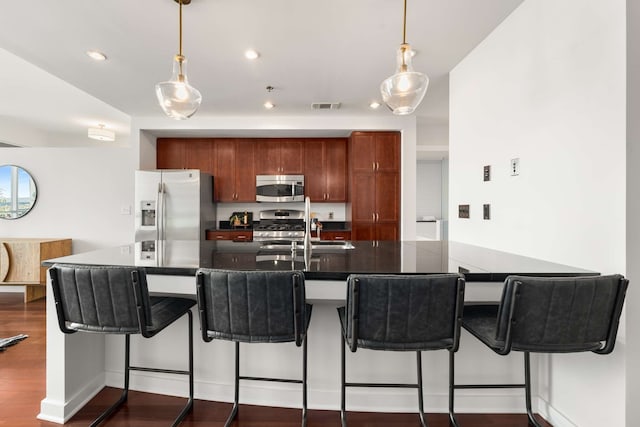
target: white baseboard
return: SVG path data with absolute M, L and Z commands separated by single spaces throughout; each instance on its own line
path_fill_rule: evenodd
M 347 390 L 347 409 L 351 411 L 380 412 L 417 412 L 417 395 L 415 390 L 375 388 L 369 389 L 352 388 Z M 519 390 L 501 389 L 497 390 L 457 391 L 454 405 L 457 413 L 525 413 L 524 392 Z M 263 406 L 294 408 L 301 408 L 301 399 L 300 386 L 296 384 L 241 381 L 240 398 L 241 403 Z M 156 373 L 131 371 L 130 388 L 138 391 L 182 397 L 186 397 L 188 390 L 187 378 L 179 376 Z M 233 398 L 233 384 L 201 381 L 194 382 L 195 398 L 210 401 L 231 402 Z M 333 390 L 314 388 L 309 384 L 308 393 L 308 408 L 322 410 L 340 410 L 340 396 L 339 389 Z M 424 397 L 425 411 L 435 413 L 446 413 L 448 409 L 448 395 L 432 393 L 425 389 Z M 106 386 L 122 387 L 122 372 L 110 371 L 106 373 Z
M 100 375 L 87 384 L 77 393 L 67 401 L 63 401 L 47 398 L 41 400 L 41 408 L 40 412 L 37 416 L 38 419 L 59 424 L 64 424 L 70 419 L 98 393 L 105 387 L 104 375 Z
M 538 399 L 539 403 L 538 407 L 540 415 L 544 417 L 549 423 L 556 427 L 577 427 L 577 425 L 572 422 L 547 402 L 541 399 Z

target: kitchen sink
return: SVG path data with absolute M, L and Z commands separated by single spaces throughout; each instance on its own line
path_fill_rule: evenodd
M 351 242 L 347 241 L 312 241 L 311 247 L 313 251 L 320 252 L 327 251 L 337 251 L 350 250 L 355 248 Z M 291 243 L 269 243 L 260 246 L 260 250 L 277 251 L 291 251 L 292 247 Z M 295 247 L 295 251 L 304 251 L 304 246 L 302 243 L 298 242 Z

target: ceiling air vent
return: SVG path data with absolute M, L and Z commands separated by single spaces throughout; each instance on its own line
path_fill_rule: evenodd
M 317 102 L 311 104 L 311 108 L 317 110 L 324 110 L 339 109 L 341 104 L 341 103 L 337 102 L 333 103 L 327 102 Z

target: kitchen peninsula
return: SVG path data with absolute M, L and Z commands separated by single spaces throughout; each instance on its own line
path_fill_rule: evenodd
M 337 410 L 339 403 L 339 359 L 340 329 L 335 307 L 343 303 L 346 290 L 345 279 L 351 273 L 376 273 L 401 274 L 463 272 L 468 283 L 466 299 L 498 299 L 503 279 L 509 274 L 558 275 L 592 275 L 596 272 L 459 243 L 442 241 L 385 241 L 315 242 L 311 253 L 305 254 L 301 247 L 261 242 L 203 241 L 153 241 L 94 251 L 46 261 L 45 265 L 65 263 L 146 267 L 150 291 L 195 296 L 195 272 L 199 267 L 246 270 L 304 270 L 307 298 L 314 306 L 308 338 L 309 352 L 309 408 Z M 42 402 L 39 418 L 61 423 L 67 420 L 104 386 L 122 387 L 123 341 L 121 337 L 84 334 L 64 335 L 59 331 L 52 298 L 47 298 L 47 396 Z M 233 394 L 232 371 L 224 367 L 232 366 L 234 344 L 220 340 L 206 346 L 195 333 L 195 391 L 197 399 L 231 401 Z M 178 370 L 186 352 L 186 339 L 182 325 L 175 325 L 151 340 L 132 338 L 132 363 L 175 365 Z M 463 337 L 458 374 L 471 381 L 489 373 L 504 382 L 517 380 L 519 373 L 519 358 L 509 370 L 501 359 L 496 364 L 489 353 L 482 353 L 476 343 Z M 297 375 L 299 352 L 293 343 L 288 347 L 250 344 L 243 354 L 243 369 L 250 371 L 252 366 L 259 366 L 275 376 Z M 373 391 L 354 391 L 350 399 L 353 410 L 378 411 L 414 411 L 415 393 L 405 390 L 381 389 Z M 423 361 L 429 368 L 425 377 L 426 401 L 430 412 L 446 412 L 446 355 L 442 352 L 425 352 Z M 378 354 L 363 351 L 349 356 L 348 360 L 376 366 L 375 381 L 385 377 L 400 378 L 412 375 L 413 367 L 408 353 Z M 298 407 L 300 398 L 298 388 L 287 384 L 259 385 L 272 388 L 270 393 L 252 392 L 255 385 L 242 386 L 241 402 L 260 405 Z M 132 373 L 131 389 L 181 396 L 187 387 L 176 379 L 153 373 Z M 459 396 L 459 409 L 477 407 L 478 401 L 489 407 L 503 407 L 513 400 L 514 392 L 507 389 L 503 394 Z M 473 367 L 483 363 L 483 373 Z M 516 399 L 513 411 L 519 407 Z

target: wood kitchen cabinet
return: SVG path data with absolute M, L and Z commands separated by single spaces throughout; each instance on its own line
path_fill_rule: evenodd
M 208 230 L 206 233 L 206 240 L 222 240 L 245 241 L 253 241 L 253 230 Z
M 217 202 L 255 202 L 255 187 L 254 150 L 253 139 L 214 139 L 214 200 Z
M 307 139 L 304 144 L 304 164 L 305 186 L 305 196 L 309 196 L 312 202 L 345 202 L 347 195 L 347 140 L 339 137 L 334 139 Z
M 300 175 L 304 174 L 304 163 L 303 159 L 304 153 L 303 139 L 256 139 L 254 143 L 255 151 L 255 175 Z
M 400 136 L 398 132 L 353 132 L 350 138 L 348 150 L 350 167 L 349 174 L 350 189 L 349 199 L 351 207 L 351 216 L 352 240 L 399 240 L 400 199 Z
M 156 167 L 159 169 L 185 169 L 185 161 L 186 139 L 172 138 L 158 138 L 156 148 Z
M 351 240 L 351 231 L 336 231 L 334 230 L 330 231 L 326 231 L 322 230 L 320 234 L 321 240 L 344 241 Z
M 196 169 L 214 175 L 213 149 L 213 139 L 207 138 L 158 138 L 156 150 L 156 167 L 159 169 Z
M 0 285 L 25 286 L 24 302 L 28 302 L 46 296 L 46 281 L 47 267 L 41 266 L 42 261 L 71 254 L 72 240 L 68 239 L 5 238 L 0 238 Z

